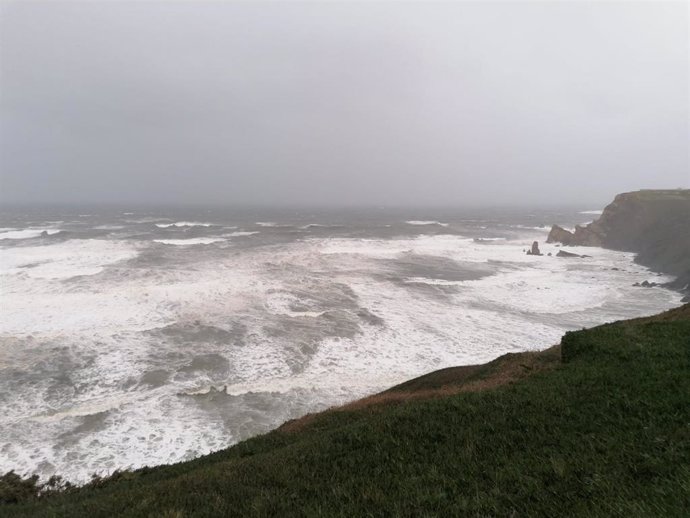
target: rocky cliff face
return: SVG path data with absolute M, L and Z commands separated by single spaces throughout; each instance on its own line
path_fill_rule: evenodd
M 683 290 L 690 295 L 690 190 L 645 190 L 620 194 L 604 210 L 600 218 L 586 226 L 577 226 L 574 232 L 568 231 L 557 225 L 553 226 L 546 242 L 560 242 L 567 245 L 598 246 L 637 253 L 636 261 L 655 270 L 679 277 L 672 287 Z

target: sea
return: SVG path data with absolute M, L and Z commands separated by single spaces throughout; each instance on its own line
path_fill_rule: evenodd
M 444 367 L 486 362 L 506 353 L 544 349 L 557 343 L 565 332 L 620 319 L 651 314 L 679 305 L 682 296 L 661 286 L 643 288 L 632 285 L 645 280 L 660 283 L 672 280 L 633 262 L 634 254 L 595 248 L 566 248 L 587 258 L 556 258 L 560 246 L 544 243 L 552 222 L 568 227 L 592 221 L 601 212 L 597 207 L 408 209 L 402 208 L 336 209 L 192 207 L 4 207 L 0 213 L 0 472 L 62 476 L 76 484 L 123 469 L 184 461 L 212 452 L 272 429 L 290 419 L 369 395 L 411 378 Z M 532 242 L 538 241 L 544 256 L 525 255 Z

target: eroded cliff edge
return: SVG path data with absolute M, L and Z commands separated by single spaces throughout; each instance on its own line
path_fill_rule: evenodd
M 623 251 L 636 252 L 636 262 L 655 270 L 678 277 L 672 284 L 673 288 L 683 291 L 686 295 L 686 300 L 690 295 L 690 189 L 677 189 L 675 190 L 643 190 L 619 194 L 604 210 L 599 219 L 585 226 L 576 226 L 574 233 L 557 225 L 553 226 L 547 239 L 548 243 L 559 242 L 567 245 L 588 246 L 598 246 Z

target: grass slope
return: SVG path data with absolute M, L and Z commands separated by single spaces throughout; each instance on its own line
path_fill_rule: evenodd
M 555 348 L 540 355 L 510 355 L 481 367 L 445 369 L 391 389 L 384 398 L 314 415 L 217 453 L 189 462 L 126 473 L 90 486 L 20 504 L 0 506 L 0 516 L 143 516 L 183 517 L 190 516 L 410 516 L 690 516 L 690 304 L 657 317 L 620 322 L 566 334 L 561 345 L 562 363 Z

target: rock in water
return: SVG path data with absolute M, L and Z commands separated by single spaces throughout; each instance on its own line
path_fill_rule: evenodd
M 650 282 L 646 280 L 645 279 L 642 283 L 637 282 L 632 285 L 635 287 L 646 287 L 646 288 L 659 286 L 660 285 L 654 282 Z
M 539 256 L 544 255 L 540 252 L 539 248 L 538 241 L 534 241 L 530 250 L 527 251 L 527 255 L 535 255 Z
M 561 250 L 555 255 L 558 257 L 574 258 L 578 257 L 577 258 L 581 257 L 580 255 L 562 250 Z

